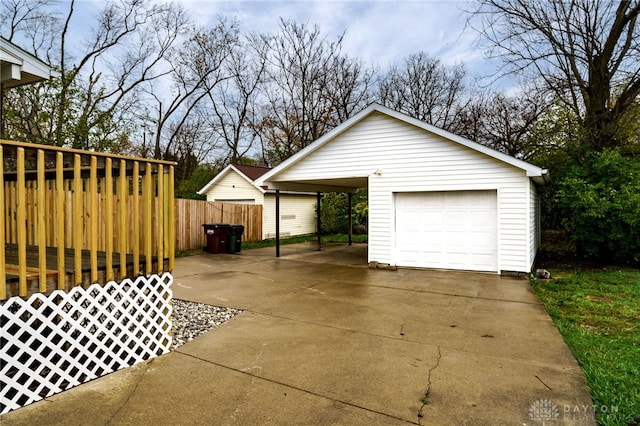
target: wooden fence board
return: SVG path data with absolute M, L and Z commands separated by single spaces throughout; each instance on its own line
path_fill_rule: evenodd
M 206 246 L 206 236 L 201 225 L 212 223 L 223 223 L 244 225 L 243 241 L 256 241 L 262 239 L 262 228 L 263 206 L 259 205 L 239 204 L 216 202 L 210 202 L 198 200 L 175 199 L 175 247 L 176 251 L 196 250 Z

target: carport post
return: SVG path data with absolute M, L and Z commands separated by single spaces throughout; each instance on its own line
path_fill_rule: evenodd
M 4 139 L 4 123 L 2 114 L 4 101 L 4 90 L 3 85 L 4 84 L 0 83 L 0 139 Z
M 276 188 L 275 195 L 275 221 L 276 243 L 276 257 L 280 257 L 280 200 L 280 192 Z
M 352 224 L 353 226 L 352 217 L 352 193 L 348 193 L 348 243 L 350 247 L 352 244 Z
M 317 217 L 317 250 L 321 252 L 321 192 L 317 192 L 317 213 L 316 211 Z

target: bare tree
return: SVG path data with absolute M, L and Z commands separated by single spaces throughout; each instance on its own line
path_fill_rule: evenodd
M 379 97 L 382 104 L 411 116 L 446 130 L 450 130 L 455 122 L 459 109 L 459 99 L 465 89 L 464 80 L 466 73 L 463 65 L 448 67 L 444 65 L 437 59 L 431 57 L 423 52 L 408 56 L 402 65 L 393 65 L 382 79 L 379 86 Z
M 79 120 L 72 145 L 78 147 L 90 148 L 92 143 L 89 137 L 89 130 L 99 125 L 102 118 L 116 112 L 123 113 L 133 108 L 139 101 L 138 93 L 146 85 L 167 75 L 165 60 L 174 45 L 185 32 L 188 22 L 184 10 L 174 4 L 146 6 L 146 3 L 139 0 L 126 0 L 118 3 L 108 3 L 98 17 L 98 22 L 85 46 L 87 52 L 69 72 L 71 78 L 81 78 L 86 95 L 83 100 Z M 67 71 L 63 71 L 62 80 L 65 81 Z
M 55 39 L 52 35 L 60 33 L 60 18 L 53 7 L 55 2 L 51 0 L 3 0 L 0 4 L 0 20 L 2 24 L 2 34 L 9 42 L 18 42 L 17 38 L 30 44 L 26 49 L 34 52 L 38 52 L 49 62 L 53 62 L 51 55 Z
M 321 34 L 319 27 L 282 20 L 279 34 L 264 37 L 270 48 L 267 53 L 268 79 L 264 92 L 267 103 L 262 106 L 261 119 L 255 126 L 260 131 L 265 163 L 277 164 L 308 145 L 359 109 L 365 106 L 372 83 L 373 73 L 360 62 L 349 58 L 341 53 L 343 34 L 331 40 Z
M 225 66 L 228 79 L 213 87 L 207 92 L 213 113 L 208 118 L 211 127 L 226 146 L 227 150 L 225 157 L 230 163 L 236 163 L 254 147 L 254 143 L 258 136 L 254 124 L 257 119 L 257 104 L 260 90 L 265 82 L 266 68 L 266 58 L 268 47 L 263 38 L 256 36 L 249 36 L 233 47 Z
M 205 108 L 199 108 L 198 111 L 194 111 L 185 122 L 181 122 L 179 128 L 175 128 L 176 123 L 170 124 L 168 130 L 173 136 L 174 141 L 172 150 L 165 159 L 177 162 L 175 173 L 176 182 L 185 181 L 189 179 L 199 164 L 203 163 L 216 146 L 213 142 L 215 138 L 202 116 L 208 114 Z
M 368 66 L 358 58 L 352 58 L 346 55 L 341 55 L 334 58 L 334 62 L 330 69 L 329 76 L 329 88 L 328 95 L 338 124 L 345 121 L 358 112 L 373 102 L 374 98 L 373 94 L 376 81 L 376 70 Z
M 535 132 L 537 123 L 548 108 L 548 104 L 540 92 L 532 89 L 523 89 L 518 95 L 508 96 L 502 93 L 482 94 L 475 94 L 461 111 L 454 130 L 456 133 L 501 152 L 526 161 L 538 154 L 543 147 Z
M 281 24 L 281 32 L 277 35 L 268 37 L 267 41 L 271 48 L 268 53 L 269 75 L 270 82 L 265 91 L 268 103 L 264 109 L 264 116 L 260 128 L 269 148 L 268 155 L 276 162 L 280 162 L 306 146 L 322 134 L 331 125 L 327 119 L 330 112 L 329 102 L 326 96 L 326 85 L 328 70 L 328 65 L 340 46 L 342 39 L 331 42 L 324 38 L 318 26 L 311 26 L 283 20 Z
M 625 144 L 621 132 L 625 115 L 632 106 L 640 93 L 640 28 L 637 23 L 640 12 L 640 0 L 611 1 L 607 0 L 540 1 L 535 0 L 480 0 L 478 8 L 472 11 L 472 18 L 480 18 L 479 32 L 491 45 L 490 56 L 505 59 L 505 72 L 529 75 L 543 80 L 550 91 L 576 114 L 587 135 L 586 145 L 591 149 L 600 150 Z
M 139 90 L 150 82 L 165 77 L 167 70 L 165 59 L 168 52 L 188 26 L 185 11 L 173 4 L 152 5 L 140 0 L 112 1 L 105 3 L 92 23 L 81 23 L 91 27 L 83 42 L 70 41 L 68 37 L 74 24 L 75 0 L 71 0 L 64 16 L 42 14 L 38 7 L 49 3 L 35 0 L 11 0 L 12 33 L 15 37 L 20 30 L 22 38 L 30 39 L 36 55 L 39 46 L 45 46 L 49 57 L 57 60 L 56 66 L 61 75 L 55 81 L 18 90 L 10 94 L 14 98 L 27 98 L 40 109 L 24 112 L 19 110 L 11 111 L 16 118 L 11 124 L 32 141 L 79 148 L 118 151 L 130 128 L 127 115 L 139 102 Z M 37 134 L 41 139 L 33 140 Z
M 154 158 L 171 158 L 174 151 L 179 148 L 174 146 L 182 133 L 182 126 L 189 122 L 203 101 L 207 99 L 211 91 L 219 84 L 231 77 L 226 73 L 225 64 L 237 41 L 238 30 L 235 22 L 229 22 L 221 19 L 215 26 L 208 28 L 201 28 L 193 30 L 188 39 L 184 41 L 180 47 L 171 51 L 169 61 L 171 68 L 167 71 L 172 77 L 172 84 L 167 87 L 150 86 L 147 92 L 154 105 L 151 122 L 154 128 Z

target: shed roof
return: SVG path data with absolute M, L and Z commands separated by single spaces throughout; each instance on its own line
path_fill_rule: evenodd
M 303 182 L 295 182 L 279 179 L 284 172 L 306 158 L 312 155 L 328 143 L 344 133 L 374 113 L 381 113 L 401 121 L 407 124 L 427 131 L 453 142 L 525 171 L 527 176 L 533 179 L 537 184 L 543 184 L 547 178 L 547 170 L 518 159 L 434 126 L 384 106 L 374 103 L 312 143 L 271 170 L 260 178 L 260 182 L 274 188 L 295 190 L 299 189 L 325 191 L 340 191 L 351 192 L 362 186 L 362 182 L 366 182 L 366 177 L 346 179 L 342 178 L 316 180 L 310 179 Z
M 33 83 L 59 76 L 57 72 L 52 70 L 50 66 L 41 60 L 4 38 L 0 36 L 0 81 L 5 89 Z
M 265 174 L 272 169 L 268 168 L 270 167 L 257 166 L 234 164 L 234 167 L 239 171 L 245 175 L 250 179 L 254 181 Z
M 202 195 L 206 194 L 211 188 L 225 176 L 230 173 L 234 172 L 244 179 L 262 193 L 266 193 L 266 190 L 255 183 L 255 178 L 250 177 L 249 175 L 256 175 L 259 177 L 265 174 L 270 169 L 260 167 L 236 165 L 231 164 L 226 167 L 197 192 L 197 194 Z M 265 170 L 257 170 L 259 169 L 267 169 Z M 244 169 L 248 174 L 243 171 Z

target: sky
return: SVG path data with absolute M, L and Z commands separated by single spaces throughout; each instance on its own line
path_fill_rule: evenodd
M 476 34 L 471 30 L 464 31 L 466 17 L 461 9 L 469 3 L 452 0 L 389 1 L 194 1 L 181 1 L 197 21 L 204 24 L 219 15 L 236 17 L 244 29 L 269 32 L 278 30 L 280 18 L 317 24 L 324 33 L 330 36 L 337 36 L 345 31 L 344 47 L 347 52 L 363 59 L 371 64 L 386 67 L 389 63 L 400 61 L 409 54 L 424 51 L 446 63 L 456 63 L 462 60 L 481 59 L 481 55 L 472 47 Z
M 219 0 L 178 0 L 185 8 L 196 23 L 204 26 L 215 22 L 219 16 L 237 19 L 244 30 L 262 32 L 278 32 L 281 18 L 302 23 L 317 24 L 324 35 L 332 40 L 344 32 L 343 48 L 345 52 L 383 70 L 393 63 L 401 63 L 408 55 L 423 51 L 449 65 L 464 63 L 471 77 L 485 77 L 495 72 L 499 64 L 484 58 L 482 49 L 478 48 L 478 34 L 466 25 L 466 10 L 472 7 L 472 1 L 448 0 L 369 0 L 365 1 L 347 0 L 250 1 L 246 0 L 225 1 Z M 81 0 L 77 5 L 77 19 L 101 6 L 101 0 Z

